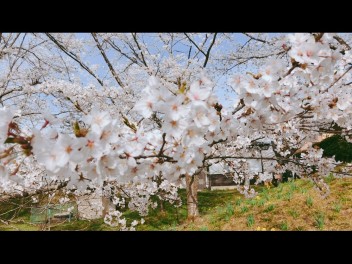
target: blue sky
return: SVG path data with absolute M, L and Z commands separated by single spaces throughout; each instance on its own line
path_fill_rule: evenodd
M 228 78 L 232 76 L 236 71 L 244 71 L 240 68 L 238 68 L 226 75 L 221 76 L 216 80 L 212 80 L 216 83 L 215 92 L 218 96 L 220 101 L 225 107 L 233 105 L 233 100 L 229 100 L 225 99 L 227 83 Z M 109 70 L 99 52 L 96 48 L 93 48 L 93 54 L 87 54 L 83 59 L 89 66 L 95 65 L 99 65 L 99 69 L 97 72 L 101 79 L 107 76 L 111 77 Z M 91 76 L 89 76 L 87 72 L 83 71 L 79 74 L 83 85 L 89 84 L 92 80 Z M 243 45 L 249 38 L 243 34 L 239 33 L 234 33 L 235 38 L 238 43 Z M 176 45 L 174 50 L 176 55 L 178 51 L 188 53 L 189 49 L 190 48 L 186 46 L 181 44 L 180 45 Z M 77 33 L 78 38 L 88 38 L 92 39 L 91 34 L 83 33 Z M 147 44 L 153 42 L 152 35 L 144 35 L 144 40 Z M 225 43 L 222 47 L 222 52 L 227 52 L 231 49 L 230 45 Z M 155 50 L 154 52 L 159 54 L 162 56 L 167 56 L 167 54 L 162 52 L 162 47 L 159 51 Z M 231 91 L 231 96 L 234 100 L 236 97 L 235 93 Z M 255 71 L 254 66 L 250 66 L 246 70 L 251 70 Z M 112 58 L 114 53 L 106 54 Z M 269 33 L 271 36 L 279 34 L 277 33 Z M 201 61 L 203 61 L 203 55 L 200 54 Z M 193 48 L 192 51 L 193 55 L 196 50 Z M 197 38 L 193 40 L 197 42 Z M 95 83 L 98 88 L 100 86 Z
M 91 66 L 94 65 L 99 65 L 98 76 L 104 77 L 105 76 L 111 76 L 107 67 L 102 57 L 97 49 L 95 49 L 93 54 L 87 54 L 87 56 L 83 57 L 84 61 Z M 217 84 L 215 91 L 219 98 L 222 104 L 227 105 L 231 105 L 231 102 L 228 102 L 224 97 L 225 90 L 222 88 L 226 86 L 227 80 L 227 76 L 220 76 L 219 80 L 214 80 Z M 87 72 L 83 71 L 80 74 L 80 79 L 82 80 L 82 84 L 85 85 L 89 84 L 92 80 L 91 76 L 89 76 Z M 189 47 L 182 45 L 177 45 L 174 50 L 176 55 L 179 52 L 189 52 Z M 242 34 L 236 34 L 238 42 L 243 44 L 247 41 L 248 37 L 247 37 Z M 86 33 L 77 33 L 77 38 L 93 38 Z M 146 35 L 144 39 L 146 43 L 153 41 L 153 39 L 147 35 Z M 223 47 L 224 51 L 229 49 L 229 46 L 225 45 Z M 196 50 L 193 47 L 192 51 L 193 55 Z M 167 56 L 166 52 L 165 54 L 161 54 L 161 56 Z M 201 61 L 203 58 L 201 55 Z M 197 41 L 197 39 L 194 40 Z M 99 85 L 96 86 L 99 87 Z M 108 55 L 110 58 L 109 54 Z

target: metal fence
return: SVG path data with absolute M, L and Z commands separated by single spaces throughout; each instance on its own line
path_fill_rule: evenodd
M 66 203 L 64 204 L 50 204 L 46 206 L 36 207 L 31 208 L 31 212 L 30 221 L 32 223 L 38 224 L 47 223 L 53 221 L 67 220 L 70 221 L 73 219 L 77 219 L 78 217 L 78 209 L 77 204 L 73 203 Z

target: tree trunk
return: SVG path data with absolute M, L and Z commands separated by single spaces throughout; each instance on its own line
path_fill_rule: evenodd
M 107 197 L 103 195 L 102 196 L 102 207 L 103 205 L 102 215 L 103 219 L 109 212 L 110 202 L 110 199 Z
M 198 175 L 192 176 L 188 174 L 186 174 L 186 187 L 187 199 L 187 203 L 188 219 L 192 220 L 192 221 L 199 216 L 198 203 L 198 197 L 197 193 L 198 189 L 198 184 L 199 180 Z
M 160 210 L 163 214 L 164 212 L 164 205 L 163 200 L 160 199 Z

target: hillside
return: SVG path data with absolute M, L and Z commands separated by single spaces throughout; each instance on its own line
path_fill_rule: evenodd
M 199 200 L 201 217 L 194 222 L 186 221 L 186 208 L 185 203 L 177 209 L 165 203 L 165 211 L 161 212 L 159 208 L 151 212 L 145 219 L 144 225 L 139 225 L 136 230 L 258 230 L 352 230 L 352 179 L 335 179 L 327 177 L 326 181 L 330 186 L 331 194 L 324 200 L 315 189 L 311 182 L 304 180 L 297 180 L 293 182 L 284 183 L 274 188 L 258 187 L 258 196 L 252 199 L 246 199 L 235 190 L 217 191 L 203 191 L 199 193 Z M 73 221 L 75 222 L 53 225 L 50 230 L 115 230 L 104 224 L 102 220 L 89 221 L 85 220 Z M 17 215 L 16 223 L 10 224 L 0 223 L 0 230 L 39 230 L 38 226 L 27 223 L 29 219 L 29 211 Z M 135 213 L 125 213 L 129 222 L 140 217 Z M 185 202 L 185 192 L 181 191 L 181 196 Z

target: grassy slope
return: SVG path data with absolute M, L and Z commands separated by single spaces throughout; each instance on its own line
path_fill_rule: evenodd
M 322 199 L 317 191 L 313 188 L 313 184 L 307 181 L 300 180 L 283 184 L 276 188 L 258 188 L 258 196 L 253 199 L 246 199 L 235 190 L 219 191 L 204 191 L 199 193 L 199 200 L 201 217 L 194 222 L 187 222 L 186 217 L 185 194 L 182 190 L 181 195 L 183 201 L 183 206 L 177 209 L 165 203 L 165 211 L 161 213 L 159 209 L 151 211 L 145 219 L 145 224 L 137 226 L 137 230 L 259 230 L 272 230 L 352 230 L 352 179 L 338 179 L 326 178 L 331 188 L 331 193 L 326 199 Z M 114 229 L 104 224 L 102 220 L 86 221 L 81 220 L 50 227 L 53 230 L 112 230 Z M 17 223 L 6 225 L 0 222 L 0 230 L 39 230 L 38 226 L 25 223 L 29 220 L 29 211 L 16 217 Z M 137 213 L 132 212 L 125 215 L 129 221 L 140 218 Z
M 283 184 L 277 188 L 267 189 L 263 188 L 255 199 L 249 199 L 238 198 L 214 209 L 193 224 L 185 224 L 181 227 L 185 230 L 198 230 L 202 229 L 213 230 L 298 230 L 352 230 L 352 179 L 334 180 L 327 178 L 331 189 L 331 194 L 324 200 L 313 187 L 312 183 L 300 180 L 293 182 Z

